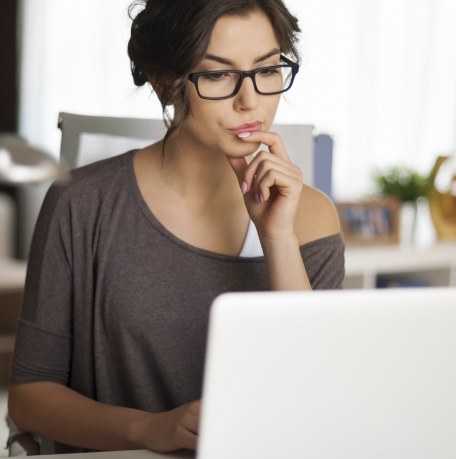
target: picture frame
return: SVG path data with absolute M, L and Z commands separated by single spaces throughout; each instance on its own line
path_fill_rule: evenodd
M 399 232 L 400 202 L 394 198 L 383 198 L 352 202 L 340 202 L 335 204 L 338 212 L 345 243 L 348 245 L 368 245 L 397 244 L 399 241 Z

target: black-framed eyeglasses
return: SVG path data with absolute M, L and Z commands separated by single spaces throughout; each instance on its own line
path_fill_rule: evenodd
M 258 68 L 250 71 L 228 70 L 221 70 L 191 73 L 187 76 L 191 82 L 194 83 L 199 97 L 210 100 L 216 100 L 227 99 L 235 96 L 239 91 L 242 85 L 244 78 L 249 77 L 252 79 L 254 87 L 257 93 L 264 95 L 276 95 L 288 91 L 291 87 L 295 77 L 299 70 L 298 64 L 281 55 L 280 60 L 285 63 L 277 65 Z

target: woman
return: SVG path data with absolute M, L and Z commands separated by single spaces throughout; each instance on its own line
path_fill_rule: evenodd
M 282 92 L 289 89 L 298 70 L 296 44 L 299 25 L 280 0 L 149 0 L 133 20 L 129 51 L 135 84 L 151 84 L 164 108 L 174 106 L 166 138 L 146 148 L 74 170 L 71 183 L 50 188 L 36 228 L 30 260 L 23 310 L 17 339 L 9 407 L 11 417 L 20 429 L 54 441 L 56 451 L 146 449 L 164 452 L 196 448 L 208 313 L 212 300 L 221 292 L 251 290 L 296 290 L 316 288 L 340 288 L 343 277 L 343 243 L 336 213 L 327 197 L 303 183 L 300 169 L 292 163 L 279 135 L 269 132 Z M 256 250 L 246 254 L 246 233 L 260 242 Z M 268 148 L 252 156 L 262 143 Z

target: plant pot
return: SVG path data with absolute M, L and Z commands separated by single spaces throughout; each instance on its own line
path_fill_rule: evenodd
M 400 210 L 399 225 L 399 239 L 400 245 L 406 246 L 410 246 L 414 245 L 415 235 L 416 231 L 417 217 L 417 206 L 415 201 L 406 201 L 401 204 Z

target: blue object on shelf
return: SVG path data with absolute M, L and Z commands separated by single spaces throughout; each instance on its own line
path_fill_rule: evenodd
M 332 198 L 332 172 L 333 150 L 333 139 L 328 134 L 320 134 L 315 137 L 314 160 L 314 186 L 325 193 L 328 197 Z

